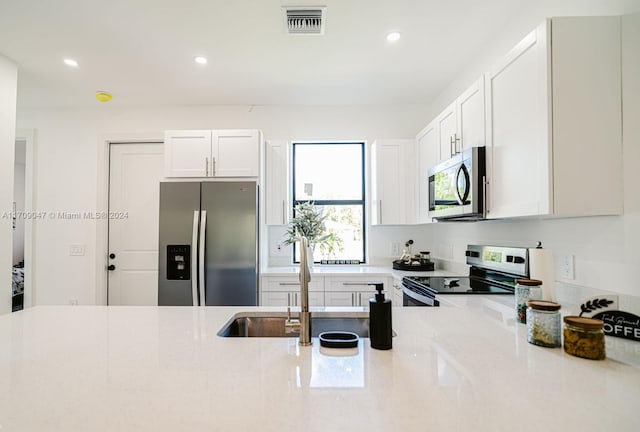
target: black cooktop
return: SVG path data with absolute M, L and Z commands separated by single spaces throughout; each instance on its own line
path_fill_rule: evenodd
M 426 289 L 434 294 L 513 294 L 513 289 L 495 284 L 489 281 L 466 277 L 433 277 L 411 276 L 404 276 L 403 281 L 406 285 Z

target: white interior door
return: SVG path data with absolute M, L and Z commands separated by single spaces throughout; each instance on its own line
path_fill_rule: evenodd
M 157 305 L 158 253 L 159 183 L 163 177 L 163 145 L 159 143 L 137 143 L 133 144 L 110 144 L 109 202 L 109 256 L 108 305 Z

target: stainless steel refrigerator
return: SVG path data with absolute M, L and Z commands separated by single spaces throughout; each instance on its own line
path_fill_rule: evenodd
M 158 305 L 164 305 L 258 305 L 258 188 L 256 182 L 160 182 L 159 260 Z

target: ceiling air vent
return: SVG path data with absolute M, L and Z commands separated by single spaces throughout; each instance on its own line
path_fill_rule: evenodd
M 323 35 L 325 29 L 326 7 L 313 7 L 309 6 L 299 7 L 285 6 L 283 9 L 286 33 L 294 35 Z

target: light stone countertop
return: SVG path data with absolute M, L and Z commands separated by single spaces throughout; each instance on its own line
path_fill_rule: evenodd
M 446 276 L 459 275 L 445 270 L 425 271 L 405 271 L 392 269 L 391 264 L 387 267 L 381 266 L 355 265 L 320 265 L 316 264 L 311 268 L 312 278 L 314 274 L 320 276 L 378 276 L 391 277 L 395 276 L 400 278 L 404 276 Z M 291 266 L 268 267 L 262 268 L 260 272 L 260 276 L 290 276 L 298 274 L 299 270 L 299 265 L 289 265 Z
M 312 347 L 298 347 L 296 338 L 222 338 L 215 335 L 236 311 L 283 310 L 279 308 L 42 306 L 0 317 L 0 431 L 13 431 L 449 431 L 638 431 L 638 402 L 640 398 L 640 344 L 607 337 L 607 360 L 592 361 L 569 356 L 560 349 L 539 348 L 526 342 L 525 326 L 514 323 L 511 296 L 448 296 L 439 308 L 393 308 L 394 348 L 389 351 L 372 350 L 368 339 L 361 339 L 358 348 L 344 351 L 321 348 L 316 338 Z

